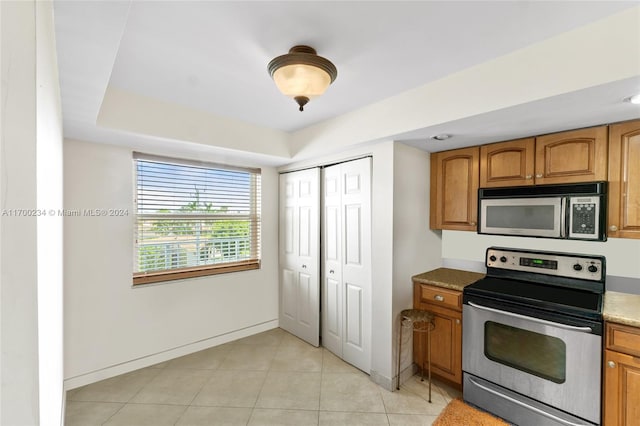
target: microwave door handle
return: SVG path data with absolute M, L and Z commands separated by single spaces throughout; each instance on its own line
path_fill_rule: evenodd
M 585 327 L 578 326 L 574 326 L 555 322 L 532 317 L 488 307 L 479 305 L 473 302 L 468 302 L 469 305 L 478 309 L 501 314 L 521 319 L 525 319 L 529 321 L 551 326 L 564 329 L 575 331 L 590 333 L 593 331 L 591 327 L 583 326 Z
M 575 426 L 579 426 L 586 425 L 586 423 L 575 423 L 571 421 L 555 416 L 555 415 L 542 410 L 536 407 L 534 407 L 522 401 L 516 399 L 485 386 L 475 380 L 471 377 L 469 377 L 469 381 L 474 385 L 494 395 L 507 400 L 513 403 L 535 412 L 543 416 L 565 425 Z
M 563 198 L 561 199 L 560 208 L 560 237 L 563 238 L 567 238 L 566 214 L 568 206 L 566 205 L 570 203 L 570 198 Z

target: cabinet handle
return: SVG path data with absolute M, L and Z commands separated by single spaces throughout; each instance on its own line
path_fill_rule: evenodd
M 435 295 L 434 298 L 434 300 L 441 302 L 444 301 L 444 297 L 440 295 Z
M 529 180 L 527 179 L 532 179 L 532 175 L 527 175 L 526 174 L 525 179 Z
M 307 267 L 306 263 L 305 265 L 304 263 L 302 266 L 303 269 L 306 269 Z
M 476 222 L 469 222 L 469 225 L 474 226 L 476 226 Z
M 330 274 L 334 274 L 334 270 L 330 270 L 329 272 Z
M 455 324 L 460 324 L 460 320 L 458 319 L 457 318 L 455 322 L 457 323 Z
M 542 178 L 543 176 L 543 174 L 536 174 L 535 177 L 538 178 Z
M 611 225 L 609 228 L 610 231 L 614 232 L 618 230 L 618 229 L 616 225 Z
M 614 368 L 616 367 L 616 363 L 613 361 L 609 361 L 608 360 L 607 365 L 610 368 Z

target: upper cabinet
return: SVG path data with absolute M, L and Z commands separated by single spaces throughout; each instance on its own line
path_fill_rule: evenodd
M 535 159 L 535 184 L 572 183 L 578 182 L 601 181 L 607 180 L 607 126 L 596 127 L 558 133 L 537 137 L 535 147 L 536 152 Z
M 477 214 L 477 194 L 479 179 L 479 146 L 436 153 L 431 154 L 431 172 L 430 225 L 431 229 L 476 230 Z
M 609 147 L 608 233 L 608 237 L 635 238 L 640 238 L 640 120 L 610 125 Z
M 480 146 L 480 187 L 517 186 L 540 184 L 565 183 L 600 181 L 607 179 L 607 126 L 596 127 L 553 134 L 537 137 Z
M 480 187 L 520 186 L 533 184 L 535 142 L 534 138 L 523 139 L 480 146 Z

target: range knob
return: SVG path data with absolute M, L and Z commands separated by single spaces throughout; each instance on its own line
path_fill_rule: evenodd
M 588 267 L 588 271 L 592 273 L 594 273 L 598 271 L 598 270 L 597 266 L 593 265 L 591 265 Z
M 573 269 L 576 271 L 581 271 L 583 269 L 582 265 L 581 265 L 577 263 L 573 265 Z
M 501 256 L 500 259 L 501 262 L 503 263 L 507 262 L 507 258 L 505 256 Z
M 489 257 L 490 261 L 495 262 L 497 259 L 495 255 L 492 255 Z

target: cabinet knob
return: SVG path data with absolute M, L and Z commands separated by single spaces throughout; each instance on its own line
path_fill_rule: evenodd
M 329 272 L 330 274 L 334 274 L 334 270 L 330 270 Z
M 607 365 L 610 368 L 614 368 L 616 367 L 616 363 L 613 361 L 609 361 L 608 360 Z
M 541 174 L 536 174 L 535 177 L 537 178 L 541 178 L 544 176 Z
M 456 319 L 455 323 L 458 324 L 460 324 L 460 320 L 458 319 Z
M 476 222 L 469 222 L 469 225 L 474 226 L 476 226 Z
M 441 302 L 444 301 L 444 297 L 441 295 L 435 295 L 434 298 L 434 300 Z
M 616 225 L 611 225 L 609 228 L 610 231 L 614 232 L 618 230 L 618 229 Z
M 305 265 L 304 263 L 302 266 L 303 269 L 306 269 L 307 267 L 306 263 Z
M 526 174 L 525 179 L 529 180 L 527 179 L 532 179 L 532 175 L 527 175 Z

